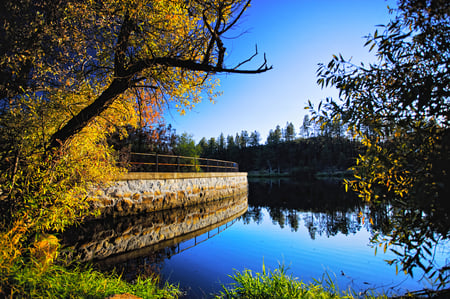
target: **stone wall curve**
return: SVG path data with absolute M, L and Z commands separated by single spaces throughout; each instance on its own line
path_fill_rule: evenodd
M 243 172 L 217 173 L 127 173 L 109 186 L 104 188 L 98 188 L 91 190 L 88 196 L 91 200 L 92 208 L 100 210 L 100 218 L 113 216 L 118 217 L 164 210 L 194 205 L 208 202 L 248 192 L 247 173 Z

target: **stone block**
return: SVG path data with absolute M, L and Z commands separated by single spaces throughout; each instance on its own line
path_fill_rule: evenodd
M 117 212 L 125 212 L 124 214 L 132 208 L 133 204 L 133 203 L 130 199 L 124 198 L 117 202 L 115 207 Z
M 187 197 L 187 195 L 185 191 L 178 191 L 177 198 L 179 202 L 185 202 Z
M 172 192 L 167 192 L 165 195 L 165 201 L 169 203 L 171 203 L 176 200 L 176 193 Z
M 119 236 L 116 238 L 115 237 L 114 243 L 117 245 L 125 242 L 131 238 L 131 235 L 127 234 Z
M 99 206 L 104 207 L 110 206 L 114 204 L 114 200 L 110 198 L 102 197 L 97 200 L 97 204 L 98 202 Z

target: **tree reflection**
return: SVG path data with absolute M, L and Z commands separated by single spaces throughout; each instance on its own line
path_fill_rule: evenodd
M 450 274 L 449 267 L 440 265 L 435 262 L 436 246 L 439 242 L 439 236 L 429 228 L 430 232 L 423 232 L 424 227 L 421 222 L 426 215 L 420 210 L 416 210 L 405 206 L 401 208 L 388 202 L 375 204 L 369 204 L 362 201 L 353 193 L 347 193 L 339 182 L 318 180 L 299 181 L 286 180 L 267 180 L 249 181 L 249 211 L 244 217 L 248 223 L 250 219 L 255 219 L 257 223 L 261 222 L 261 208 L 267 209 L 272 222 L 282 228 L 289 227 L 293 231 L 298 231 L 302 221 L 310 236 L 313 240 L 320 236 L 331 237 L 339 234 L 350 235 L 364 229 L 372 234 L 371 241 L 375 249 L 381 247 L 384 251 L 388 249 L 394 252 L 398 257 L 387 263 L 396 264 L 401 260 L 406 264 L 406 268 L 411 275 L 415 264 L 431 277 L 435 276 L 440 283 L 447 281 Z M 392 243 L 388 237 L 393 234 L 412 237 L 402 244 L 402 240 Z
M 261 224 L 263 219 L 262 217 L 263 215 L 261 209 L 261 207 L 255 206 L 249 206 L 247 212 L 243 215 L 241 217 L 242 221 L 246 224 L 252 223 L 253 222 L 259 224 Z
M 340 184 L 334 181 L 310 180 L 301 182 L 288 180 L 262 180 L 254 181 L 250 180 L 249 189 L 249 210 L 243 217 L 244 223 L 255 222 L 259 224 L 262 220 L 261 208 L 266 208 L 273 223 L 283 228 L 287 226 L 293 231 L 298 231 L 302 220 L 304 226 L 309 232 L 311 239 L 321 236 L 331 237 L 341 233 L 345 235 L 354 234 L 363 228 L 369 231 L 390 231 L 387 207 L 369 208 L 356 197 L 349 193 L 345 192 Z
M 288 223 L 291 228 L 291 231 L 298 231 L 299 225 L 299 215 L 297 215 L 297 211 L 293 210 L 289 210 L 288 213 L 287 217 Z

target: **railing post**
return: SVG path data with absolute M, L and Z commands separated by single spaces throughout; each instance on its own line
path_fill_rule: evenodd
M 180 172 L 180 161 L 179 163 L 180 156 L 178 156 L 176 157 L 177 163 L 177 172 Z
M 156 154 L 156 172 L 159 172 L 159 167 L 158 162 L 159 164 L 158 158 L 158 154 Z
M 208 173 L 209 171 L 209 159 L 206 159 L 207 171 Z

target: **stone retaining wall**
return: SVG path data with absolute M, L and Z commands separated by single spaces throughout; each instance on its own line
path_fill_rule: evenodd
M 100 217 L 133 215 L 188 206 L 194 205 L 232 196 L 243 193 L 247 193 L 248 188 L 247 177 L 247 173 L 237 172 L 233 173 L 129 173 L 124 176 L 107 188 L 92 190 L 90 194 L 92 201 L 93 207 L 100 209 Z

